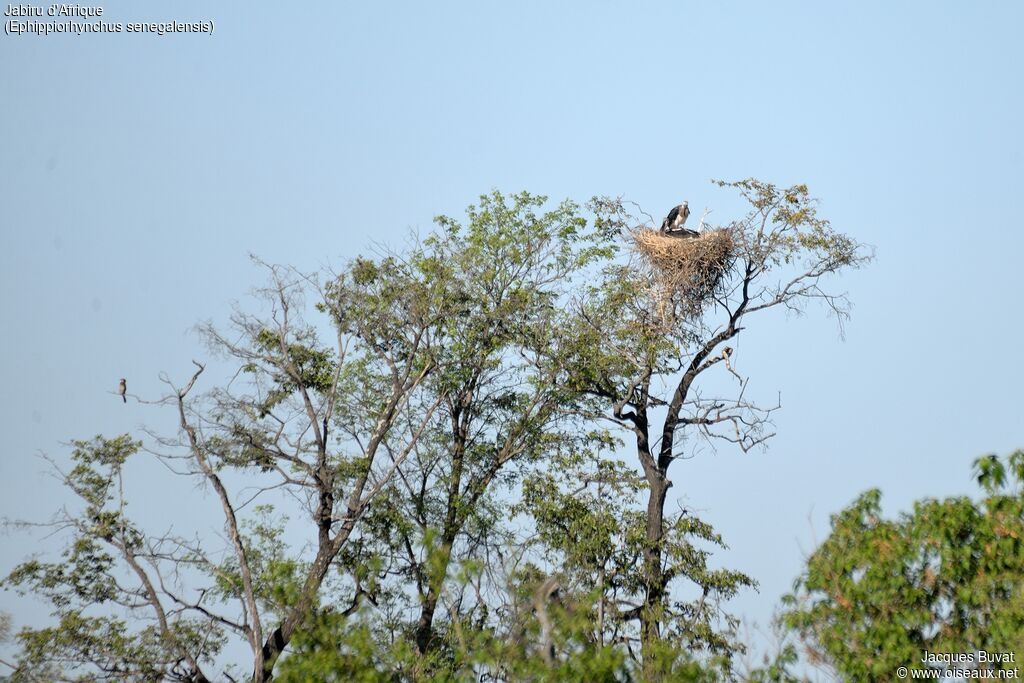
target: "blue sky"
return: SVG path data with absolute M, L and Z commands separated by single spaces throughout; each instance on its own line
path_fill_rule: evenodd
M 765 453 L 717 452 L 675 465 L 673 492 L 715 524 L 732 548 L 719 559 L 760 579 L 763 590 L 737 599 L 736 610 L 763 624 L 834 513 L 867 487 L 880 486 L 892 511 L 917 498 L 973 491 L 968 468 L 974 456 L 1023 446 L 1020 263 L 1024 248 L 1018 199 L 1024 175 L 1022 5 L 1010 2 L 338 3 L 283 5 L 119 2 L 102 5 L 107 21 L 215 20 L 214 35 L 0 36 L 0 310 L 3 322 L 0 407 L 6 443 L 0 456 L 0 516 L 44 518 L 64 501 L 36 453 L 66 458 L 65 440 L 166 425 L 166 416 L 111 395 L 121 375 L 139 395 L 157 397 L 161 370 L 181 379 L 205 352 L 190 329 L 200 320 L 226 321 L 232 303 L 262 281 L 247 254 L 305 269 L 342 262 L 377 243 L 399 246 L 410 230 L 428 231 L 436 213 L 458 214 L 482 192 L 524 190 L 581 201 L 598 194 L 623 195 L 658 216 L 683 198 L 722 221 L 733 217 L 708 179 L 754 176 L 782 184 L 807 183 L 836 227 L 877 248 L 877 262 L 837 283 L 856 303 L 844 342 L 821 310 L 801 318 L 769 316 L 743 334 L 735 363 L 764 397 L 783 392 L 777 437 Z M 5 572 L 35 546 L 33 537 L 3 537 L 0 570 Z M 0 608 L 29 619 L 31 605 L 0 593 Z M 140 490 L 160 499 L 159 470 L 140 476 Z

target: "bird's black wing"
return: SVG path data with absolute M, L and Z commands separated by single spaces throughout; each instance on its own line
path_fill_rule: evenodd
M 675 220 L 678 215 L 679 211 L 679 205 L 671 209 L 667 216 L 664 220 L 662 224 L 662 228 L 663 230 L 669 227 Z

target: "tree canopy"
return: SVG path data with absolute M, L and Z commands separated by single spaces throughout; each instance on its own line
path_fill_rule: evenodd
M 916 501 L 912 510 L 889 520 L 882 516 L 880 490 L 869 490 L 832 518 L 831 534 L 807 560 L 807 567 L 787 599 L 784 621 L 802 640 L 808 660 L 828 666 L 850 681 L 895 681 L 897 667 L 1017 670 L 1024 656 L 1024 451 L 1018 450 L 1002 460 L 993 454 L 975 460 L 975 473 L 983 495 L 977 502 L 966 496 Z M 970 653 L 974 660 L 948 667 L 949 662 L 926 662 L 924 653 Z M 991 654 L 1007 661 L 979 661 L 978 651 Z
M 325 681 L 576 680 L 718 680 L 737 677 L 736 658 L 745 650 L 727 601 L 757 584 L 750 572 L 721 568 L 713 556 L 727 541 L 691 510 L 666 511 L 671 471 L 697 440 L 747 451 L 770 441 L 773 406 L 752 401 L 728 343 L 763 313 L 821 302 L 841 320 L 849 313 L 844 293 L 832 291 L 830 278 L 871 259 L 861 244 L 830 227 L 804 185 L 782 188 L 753 179 L 718 185 L 740 193 L 748 213 L 722 225 L 702 224 L 698 239 L 719 240 L 713 277 L 689 291 L 637 248 L 637 235 L 653 226 L 618 198 L 552 205 L 541 195 L 487 193 L 459 219 L 438 216 L 436 231 L 399 251 L 356 257 L 339 272 L 309 273 L 259 262 L 269 276 L 251 308 L 236 307 L 228 325 L 200 326 L 209 350 L 226 371 L 222 382 L 201 362 L 152 402 L 173 412 L 177 433 L 101 436 L 72 443 L 70 468 L 53 465 L 78 504 L 63 507 L 48 525 L 64 545 L 60 558 L 25 560 L 4 581 L 4 586 L 41 597 L 51 606 L 53 626 L 20 629 L 11 680 Z M 130 469 L 140 458 L 157 458 L 174 475 L 194 482 L 218 504 L 217 531 L 180 528 L 167 509 L 167 528 L 149 529 L 131 514 L 138 499 Z M 789 651 L 771 667 L 749 675 L 771 681 L 793 661 Z

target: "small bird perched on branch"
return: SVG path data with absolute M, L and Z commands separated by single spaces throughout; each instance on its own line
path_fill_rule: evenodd
M 671 209 L 663 221 L 661 227 L 661 232 L 671 235 L 686 237 L 693 237 L 699 234 L 695 231 L 686 229 L 683 227 L 690 214 L 690 210 L 688 206 L 688 201 L 684 201 L 679 205 Z
M 721 356 L 728 371 L 736 377 L 742 384 L 744 379 L 734 370 L 730 362 L 733 353 L 733 349 L 727 345 L 722 351 Z
M 126 378 L 121 378 L 119 383 L 118 392 L 122 399 L 125 404 L 126 402 Z

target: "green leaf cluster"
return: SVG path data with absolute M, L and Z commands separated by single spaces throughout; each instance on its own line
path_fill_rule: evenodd
M 994 668 L 1019 666 L 1024 648 L 1024 453 L 1018 450 L 1003 460 L 991 455 L 976 460 L 975 470 L 984 495 L 978 502 L 966 497 L 922 500 L 893 520 L 882 517 L 880 490 L 869 490 L 832 519 L 831 534 L 808 560 L 806 569 L 786 600 L 785 623 L 803 638 L 811 658 L 828 663 L 851 681 L 890 680 L 897 667 L 928 668 L 921 660 L 925 652 L 946 653 L 989 652 L 1014 653 L 1017 664 L 998 665 Z

